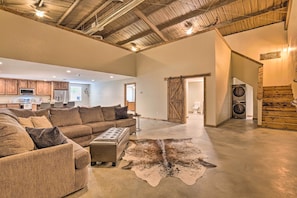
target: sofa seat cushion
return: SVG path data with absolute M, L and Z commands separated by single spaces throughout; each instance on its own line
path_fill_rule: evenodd
M 28 133 L 26 131 L 19 123 L 17 119 L 17 118 L 9 116 L 10 115 L 0 113 L 0 157 L 1 157 L 22 153 L 34 150 L 34 144 Z
M 80 145 L 69 139 L 67 139 L 67 141 L 68 143 L 73 145 L 73 150 L 74 158 L 75 168 L 77 169 L 81 169 L 87 166 L 91 161 L 91 160 L 89 152 L 82 147 Z
M 77 125 L 81 125 L 82 123 L 79 112 L 79 110 L 76 106 L 75 108 L 73 108 L 67 109 L 69 108 L 61 109 L 50 109 L 50 121 L 52 122 L 53 126 L 63 127 L 66 126 Z
M 81 119 L 83 124 L 89 123 L 98 122 L 104 121 L 104 118 L 103 113 L 100 106 L 95 106 L 97 107 L 79 107 L 79 111 Z
M 136 120 L 134 119 L 120 119 L 122 120 L 117 120 L 115 121 L 116 125 L 116 127 L 126 127 L 136 125 Z
M 70 138 L 74 138 L 78 137 L 87 136 L 92 134 L 92 128 L 88 126 L 84 125 L 73 125 L 71 126 L 59 127 L 59 129 L 66 137 Z
M 115 123 L 110 121 L 107 121 L 103 122 L 98 122 L 85 124 L 88 126 L 92 128 L 92 132 L 93 134 L 96 133 L 105 131 L 110 128 L 113 127 L 115 127 Z

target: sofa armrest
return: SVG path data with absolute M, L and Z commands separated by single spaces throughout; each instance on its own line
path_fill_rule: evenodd
M 62 197 L 72 192 L 74 188 L 75 176 L 75 172 L 73 152 L 73 146 L 70 144 L 63 144 L 56 146 L 50 147 L 19 154 L 0 158 L 0 188 L 1 196 L 6 197 Z

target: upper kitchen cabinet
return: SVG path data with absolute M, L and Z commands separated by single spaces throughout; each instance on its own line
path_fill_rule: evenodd
M 53 84 L 53 89 L 56 90 L 68 90 L 69 88 L 69 82 L 62 82 L 54 81 Z
M 5 79 L 5 94 L 10 95 L 17 95 L 18 93 L 18 80 L 14 79 Z
M 25 88 L 36 89 L 36 81 L 32 80 L 18 80 L 19 88 Z
M 43 81 L 37 81 L 36 84 L 36 95 L 50 96 L 51 94 L 51 82 Z
M 0 79 L 0 94 L 4 95 L 5 93 L 5 79 Z

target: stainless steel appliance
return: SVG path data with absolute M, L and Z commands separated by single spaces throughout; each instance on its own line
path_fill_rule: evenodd
M 54 90 L 54 100 L 58 102 L 60 102 L 67 103 L 69 99 L 69 95 L 67 90 Z
M 34 89 L 30 88 L 20 88 L 20 94 L 23 95 L 34 95 L 35 91 Z

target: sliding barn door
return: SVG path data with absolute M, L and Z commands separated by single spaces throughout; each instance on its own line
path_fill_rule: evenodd
M 185 109 L 186 111 L 185 104 L 185 89 L 184 80 L 181 76 L 180 78 L 168 78 L 168 82 L 167 80 L 168 86 L 168 121 L 178 123 L 186 123 L 186 118 Z

